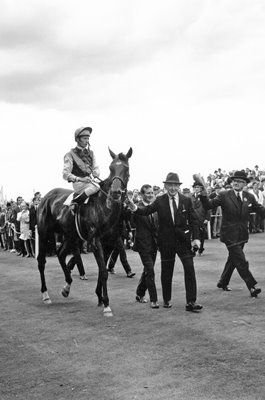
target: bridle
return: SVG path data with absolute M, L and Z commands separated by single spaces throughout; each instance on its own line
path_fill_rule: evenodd
M 115 203 L 123 202 L 125 200 L 127 192 L 127 186 L 124 181 L 121 177 L 116 175 L 116 176 L 113 177 L 111 181 L 111 184 L 109 192 L 109 199 L 111 196 L 111 201 L 113 201 Z M 114 191 L 112 190 L 112 186 L 115 181 L 119 180 L 121 184 L 121 188 L 119 189 L 120 193 L 120 197 L 116 199 L 113 195 Z

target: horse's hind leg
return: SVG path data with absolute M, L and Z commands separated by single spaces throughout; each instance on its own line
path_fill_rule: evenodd
M 57 254 L 59 261 L 65 276 L 66 285 L 63 287 L 62 292 L 61 292 L 64 297 L 68 297 L 70 292 L 71 285 L 72 283 L 71 272 L 67 266 L 66 261 L 66 257 L 68 253 L 69 246 L 68 241 L 64 241 L 62 245 L 58 251 Z

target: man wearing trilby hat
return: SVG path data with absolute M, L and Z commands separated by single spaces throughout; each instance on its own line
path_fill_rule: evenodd
M 156 197 L 153 203 L 142 208 L 138 207 L 133 203 L 129 203 L 131 210 L 140 215 L 149 215 L 155 212 L 158 214 L 158 246 L 161 256 L 161 276 L 162 292 L 164 303 L 163 308 L 172 308 L 171 302 L 172 282 L 176 253 L 183 264 L 185 281 L 186 297 L 186 311 L 197 312 L 202 309 L 201 305 L 196 303 L 197 295 L 197 290 L 196 279 L 193 260 L 194 254 L 192 251 L 192 245 L 200 246 L 199 236 L 200 238 L 198 220 L 190 198 L 180 193 L 180 183 L 178 174 L 170 172 L 163 183 L 167 192 L 160 196 Z
M 221 191 L 215 198 L 211 200 L 206 196 L 206 192 L 201 192 L 201 200 L 205 208 L 209 209 L 221 206 L 222 210 L 222 223 L 220 233 L 220 239 L 226 246 L 228 250 L 228 258 L 219 281 L 216 286 L 226 291 L 232 290 L 228 286 L 230 279 L 235 268 L 236 268 L 241 278 L 245 281 L 246 285 L 249 290 L 252 297 L 256 297 L 262 290 L 255 287 L 257 283 L 249 269 L 249 264 L 245 257 L 243 249 L 249 238 L 248 225 L 250 213 L 254 212 L 265 218 L 265 208 L 257 202 L 253 195 L 243 190 L 249 180 L 244 170 L 235 172 L 231 178 L 232 182 L 232 189 Z

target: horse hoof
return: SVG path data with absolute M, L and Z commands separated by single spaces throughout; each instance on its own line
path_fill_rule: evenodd
M 103 311 L 103 316 L 106 317 L 111 317 L 113 316 L 112 309 L 111 311 L 110 307 L 105 307 Z
M 64 287 L 61 292 L 63 296 L 64 298 L 65 296 L 65 298 L 69 296 L 70 291 L 71 290 Z
M 43 293 L 43 295 L 42 299 L 43 303 L 47 305 L 52 304 L 52 303 L 51 299 L 50 299 L 47 291 Z
M 44 300 L 43 298 L 43 302 L 45 305 L 49 305 L 53 303 L 52 302 L 50 298 L 45 298 Z

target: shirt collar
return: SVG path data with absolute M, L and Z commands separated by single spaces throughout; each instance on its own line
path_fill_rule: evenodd
M 142 199 L 142 204 L 143 202 L 144 206 L 147 206 L 151 204 L 152 203 L 148 203 L 143 200 Z
M 235 191 L 234 189 L 234 192 L 237 198 L 238 194 L 239 193 L 241 200 L 243 197 L 243 191 Z
M 76 148 L 81 151 L 83 151 L 87 150 L 87 147 L 84 148 L 78 145 L 77 144 Z
M 179 197 L 178 193 L 177 192 L 175 196 L 171 196 L 168 192 L 168 195 L 169 199 L 173 199 L 173 197 L 176 201 Z

